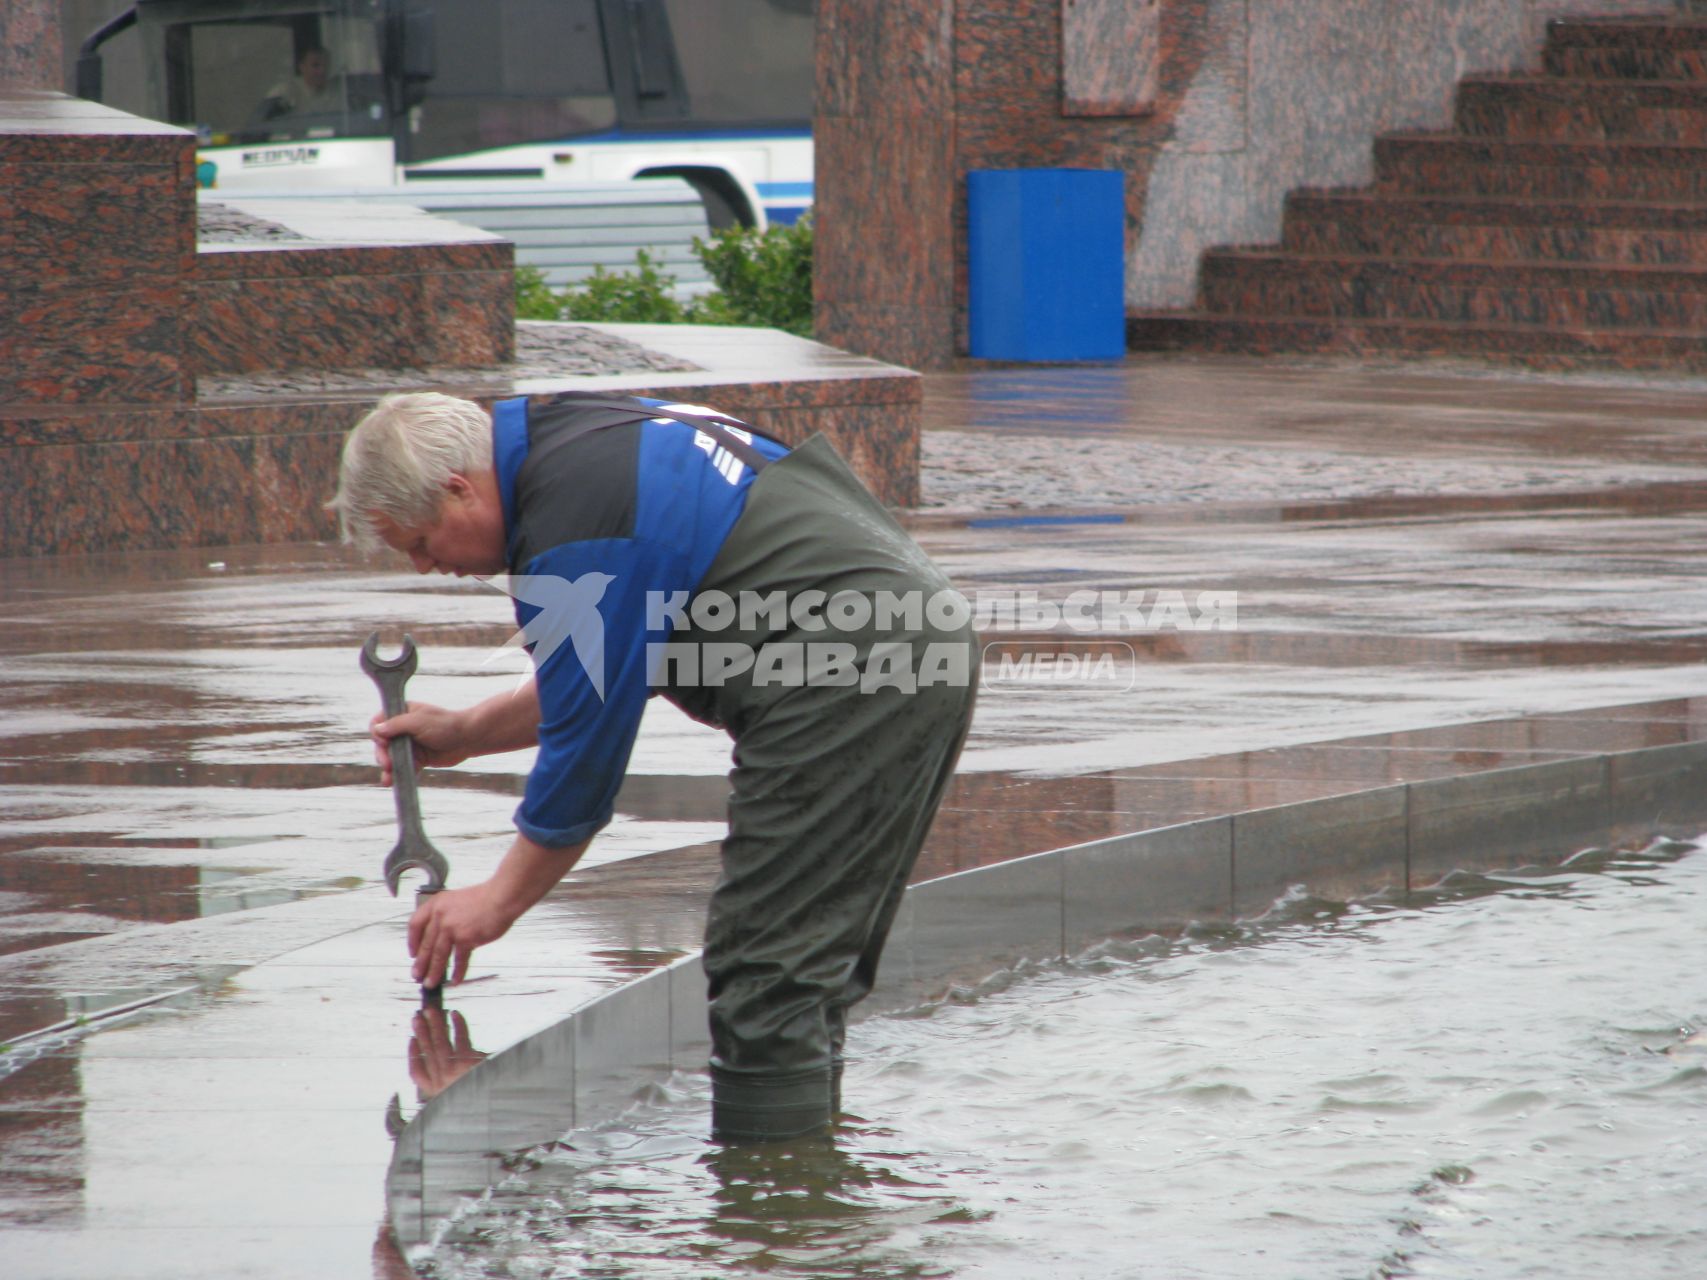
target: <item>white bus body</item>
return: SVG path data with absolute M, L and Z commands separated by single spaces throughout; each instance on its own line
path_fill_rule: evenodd
M 674 175 L 699 192 L 712 227 L 793 222 L 810 206 L 812 193 L 811 111 L 813 11 L 811 0 L 142 0 L 85 42 L 79 65 L 79 94 L 100 98 L 100 45 L 131 25 L 139 29 L 150 117 L 197 130 L 203 183 L 236 195 L 279 190 L 406 187 L 448 178 L 567 185 Z

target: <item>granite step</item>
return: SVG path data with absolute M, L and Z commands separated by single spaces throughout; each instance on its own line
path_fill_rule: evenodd
M 1466 76 L 1458 84 L 1454 120 L 1457 131 L 1470 136 L 1563 141 L 1620 140 L 1696 145 L 1707 142 L 1707 82 L 1679 80 L 1575 79 L 1543 75 Z
M 1594 79 L 1707 80 L 1707 23 L 1663 19 L 1650 21 L 1630 20 L 1557 21 L 1549 25 L 1547 44 L 1543 51 L 1543 66 L 1550 75 Z
M 1548 261 L 1618 264 L 1707 264 L 1707 204 L 1662 204 L 1406 195 L 1361 191 L 1299 191 L 1287 196 L 1281 247 L 1290 252 L 1318 255 L 1539 262 Z
M 1619 79 L 1672 81 L 1707 80 L 1707 48 L 1655 48 L 1632 44 L 1627 46 L 1548 48 L 1543 52 L 1543 68 L 1550 76 L 1602 80 Z
M 1358 190 L 1298 190 L 1288 196 L 1280 245 L 1210 250 L 1202 259 L 1198 311 L 1133 313 L 1127 320 L 1132 348 L 1467 357 L 1558 368 L 1589 366 L 1707 370 L 1707 20 L 1577 19 L 1550 23 L 1541 73 L 1469 75 L 1458 83 L 1452 132 L 1400 132 L 1376 139 L 1374 186 Z
M 1387 192 L 1445 196 L 1463 195 L 1628 202 L 1707 203 L 1707 146 L 1597 141 L 1509 141 L 1439 133 L 1389 134 L 1375 139 L 1375 188 Z
M 1402 320 L 1298 318 L 1212 315 L 1200 312 L 1132 312 L 1127 317 L 1128 347 L 1135 351 L 1206 351 L 1248 354 L 1382 355 L 1413 358 L 1463 358 L 1557 370 L 1593 367 L 1707 372 L 1707 334 L 1636 329 L 1600 330 Z
M 1618 17 L 1574 17 L 1553 19 L 1547 24 L 1546 42 L 1548 47 L 1593 47 L 1639 43 L 1662 47 L 1707 48 L 1707 20 L 1670 15 L 1628 16 Z
M 1200 284 L 1200 305 L 1206 313 L 1241 316 L 1341 318 L 1604 329 L 1681 330 L 1702 327 L 1707 341 L 1707 269 L 1549 264 L 1509 264 L 1411 259 L 1315 257 L 1260 250 L 1214 250 L 1204 255 Z

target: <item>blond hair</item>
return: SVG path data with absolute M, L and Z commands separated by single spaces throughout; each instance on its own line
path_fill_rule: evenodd
M 437 514 L 451 475 L 469 476 L 492 470 L 492 422 L 486 411 L 472 401 L 433 392 L 388 395 L 350 430 L 342 450 L 338 491 L 325 507 L 338 515 L 342 540 L 370 549 L 383 542 L 374 524 L 382 517 L 404 528 L 430 522 Z

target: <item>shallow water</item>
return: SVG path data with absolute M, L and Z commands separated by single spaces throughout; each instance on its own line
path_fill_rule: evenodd
M 678 1076 L 617 1124 L 515 1160 L 511 1178 L 445 1235 L 428 1269 L 434 1276 L 702 1276 L 743 1273 L 822 1277 L 1343 1277 L 1698 1276 L 1707 1265 L 1707 1045 L 1685 1039 L 1707 1020 L 1707 981 L 1697 960 L 1707 905 L 1707 857 L 1672 843 L 1636 853 L 1587 856 L 1551 873 L 1465 878 L 1435 893 L 1357 906 L 1295 900 L 1253 925 L 1119 948 L 1007 978 L 911 1015 L 873 1019 L 856 1030 L 845 1090 L 851 1114 L 830 1142 L 724 1152 L 704 1142 L 704 1080 Z

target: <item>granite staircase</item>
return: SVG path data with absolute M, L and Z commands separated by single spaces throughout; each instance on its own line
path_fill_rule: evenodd
M 1707 369 L 1707 21 L 1657 20 L 1560 20 L 1550 25 L 1540 73 L 1472 76 L 1459 82 L 1452 132 L 1391 134 L 1375 140 L 1375 183 L 1366 189 L 1296 190 L 1287 199 L 1279 245 L 1212 249 L 1202 259 L 1197 309 L 1184 312 L 1136 312 L 1128 316 L 1128 343 L 1133 350 L 1196 350 L 1472 357 L 1556 368 L 1586 366 Z

